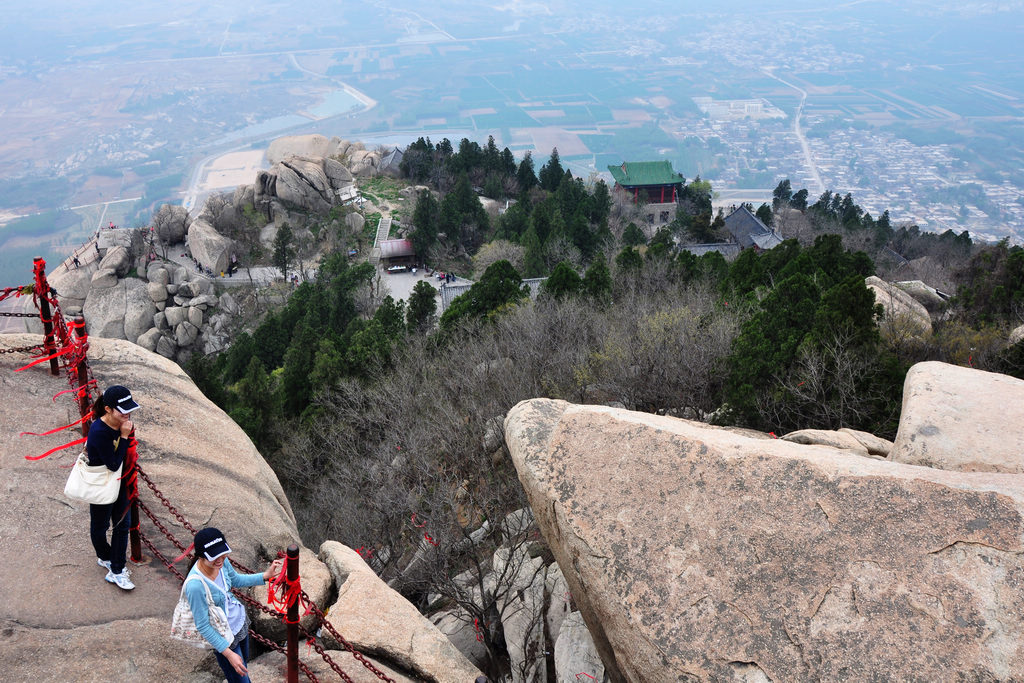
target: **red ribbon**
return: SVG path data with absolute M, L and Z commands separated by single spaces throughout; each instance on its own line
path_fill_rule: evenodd
M 82 423 L 91 418 L 91 414 L 89 414 L 76 421 L 64 426 L 52 429 L 46 432 L 41 433 L 27 432 L 23 432 L 19 433 L 19 436 L 31 435 L 36 436 L 45 436 L 73 427 Z
M 25 459 L 33 461 L 42 459 L 57 451 L 69 448 L 73 446 L 85 443 L 87 441 L 87 437 L 85 437 L 54 448 L 38 456 L 25 456 Z
M 277 576 L 268 584 L 268 593 L 267 604 L 285 616 L 284 621 L 290 624 L 299 622 L 288 621 L 287 613 L 289 608 L 297 603 L 304 605 L 305 601 L 301 595 L 302 591 L 300 583 L 300 577 L 296 577 L 293 581 L 288 580 L 287 575 L 287 561 Z M 300 617 L 308 615 L 311 611 L 309 605 L 305 603 L 305 610 Z M 277 591 L 281 591 L 280 598 Z
M 39 358 L 25 366 L 24 366 L 14 371 L 19 372 L 44 362 L 64 355 L 69 353 L 76 348 L 73 346 L 67 346 L 53 354 Z

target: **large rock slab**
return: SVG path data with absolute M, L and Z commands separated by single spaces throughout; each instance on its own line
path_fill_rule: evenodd
M 871 276 L 865 279 L 866 286 L 875 295 L 876 303 L 881 304 L 884 310 L 884 316 L 880 324 L 881 332 L 888 338 L 903 338 L 909 336 L 926 337 L 931 335 L 932 327 L 930 315 L 927 308 L 908 293 L 896 286 L 886 282 L 875 276 Z
M 370 569 L 356 552 L 338 542 L 328 541 L 321 545 L 319 557 L 330 569 L 338 590 L 337 602 L 331 607 L 328 618 L 334 628 L 358 650 L 372 655 L 427 681 L 473 681 L 481 674 L 432 623 L 404 598 L 390 588 Z M 333 648 L 339 646 L 325 629 L 323 637 Z M 381 623 L 387 623 L 390 627 L 382 630 Z
M 128 273 L 133 265 L 131 254 L 127 248 L 123 246 L 117 246 L 108 250 L 99 265 L 99 270 L 113 270 L 119 278 L 124 278 Z
M 95 287 L 91 289 L 83 307 L 83 315 L 86 321 L 88 333 L 93 336 L 115 339 L 127 339 L 125 329 L 125 317 L 126 313 L 128 280 L 115 280 L 115 285 L 99 289 Z M 98 271 L 98 273 L 112 273 L 112 271 Z M 151 318 L 155 309 L 150 314 Z
M 234 246 L 232 240 L 220 234 L 210 223 L 203 219 L 195 219 L 188 228 L 188 240 L 191 253 L 201 265 L 216 274 L 227 269 Z M 172 280 L 179 285 L 184 279 L 174 275 Z
M 0 465 L 4 474 L 0 490 L 0 538 L 8 551 L 0 554 L 0 669 L 9 681 L 189 681 L 191 671 L 218 671 L 211 654 L 168 639 L 169 620 L 179 596 L 180 582 L 157 560 L 131 568 L 136 589 L 127 593 L 106 582 L 88 538 L 89 506 L 69 501 L 61 494 L 68 471 L 60 466 L 70 464 L 78 450 L 61 451 L 41 461 L 25 460 L 78 437 L 78 431 L 66 431 L 45 437 L 15 436 L 26 429 L 40 431 L 67 424 L 79 416 L 72 396 L 51 397 L 68 387 L 64 376 L 51 377 L 45 365 L 14 374 L 26 359 L 18 354 L 0 355 L 0 448 Z M 89 364 L 101 388 L 118 382 L 129 386 L 142 408 L 135 414 L 141 467 L 179 511 L 197 527 L 210 524 L 227 533 L 236 559 L 258 570 L 267 566 L 260 558 L 299 540 L 294 518 L 279 481 L 243 431 L 201 393 L 180 367 L 127 341 L 90 338 Z M 141 498 L 183 543 L 191 542 L 188 536 L 145 485 L 141 485 Z M 143 517 L 142 531 L 165 556 L 173 558 L 180 552 Z M 2 335 L 0 346 L 18 347 L 40 342 L 40 336 Z
M 506 442 L 538 522 L 566 578 L 612 681 L 865 680 L 947 680 L 954 671 L 965 680 L 1011 680 L 1024 670 L 1024 477 L 1006 474 L 948 472 L 854 455 L 845 450 L 755 438 L 698 423 L 609 408 L 538 399 L 517 404 L 505 419 Z
M 937 362 L 926 362 L 913 365 L 904 382 L 903 403 L 899 427 L 890 456 L 895 461 L 951 470 L 1024 473 L 1024 381 L 1013 377 Z
M 125 338 L 129 341 L 136 341 L 145 332 L 154 326 L 154 316 L 157 310 L 149 294 L 147 283 L 135 278 L 129 278 L 124 281 L 125 287 L 124 329 Z

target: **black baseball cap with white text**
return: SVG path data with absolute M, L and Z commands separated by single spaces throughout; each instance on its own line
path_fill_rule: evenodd
M 140 407 L 133 399 L 129 389 L 121 385 L 113 385 L 106 389 L 103 394 L 103 404 L 117 410 L 122 414 L 128 414 Z
M 209 561 L 213 561 L 222 556 L 232 552 L 225 540 L 223 534 L 217 528 L 204 528 L 197 532 L 194 538 L 194 548 L 197 556 L 202 556 Z

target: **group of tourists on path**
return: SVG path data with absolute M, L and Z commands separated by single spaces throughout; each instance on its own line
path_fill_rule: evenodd
M 264 584 L 281 572 L 283 560 L 277 559 L 261 574 L 244 574 L 236 571 L 227 556 L 232 552 L 222 531 L 211 527 L 199 530 L 195 535 L 192 547 L 194 554 L 182 588 L 182 595 L 189 605 L 196 629 L 213 650 L 228 683 L 250 683 L 246 665 L 249 653 L 249 620 L 245 609 L 230 590 Z M 107 388 L 93 406 L 93 421 L 89 429 L 86 444 L 88 464 L 92 466 L 104 465 L 113 472 L 122 471 L 136 429 L 131 415 L 140 407 L 126 386 L 114 385 Z M 102 505 L 90 504 L 90 538 L 97 557 L 97 564 L 107 570 L 105 580 L 123 590 L 130 591 L 135 588 L 126 565 L 129 534 L 133 522 L 125 475 L 122 476 L 117 498 L 113 503 Z M 224 611 L 233 638 L 230 642 L 211 625 L 211 610 L 214 606 Z

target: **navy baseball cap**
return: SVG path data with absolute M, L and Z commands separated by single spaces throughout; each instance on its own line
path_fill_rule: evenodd
M 194 548 L 197 556 L 201 555 L 210 562 L 222 556 L 232 552 L 225 540 L 223 534 L 217 528 L 204 528 L 197 532 L 194 538 Z
M 133 399 L 129 389 L 120 385 L 114 385 L 104 390 L 103 397 L 103 404 L 117 410 L 123 414 L 128 414 L 140 407 Z

